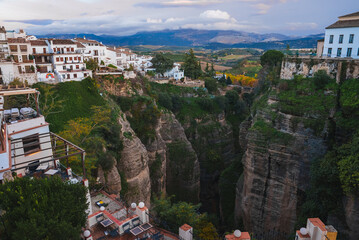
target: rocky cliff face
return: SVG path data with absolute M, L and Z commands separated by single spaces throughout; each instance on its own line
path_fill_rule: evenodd
M 199 200 L 199 189 L 200 185 L 199 174 L 199 163 L 196 154 L 186 136 L 182 126 L 172 113 L 162 113 L 155 130 L 156 134 L 156 138 L 146 146 L 149 154 L 151 174 L 151 180 L 154 192 L 166 192 L 170 195 L 176 195 L 177 199 L 198 202 Z
M 298 201 L 308 186 L 311 160 L 321 156 L 326 152 L 326 144 L 324 137 L 327 132 L 326 126 L 319 135 L 316 135 L 313 130 L 307 127 L 303 123 L 306 118 L 283 113 L 275 108 L 266 107 L 270 110 L 263 111 L 258 110 L 252 121 L 246 121 L 242 123 L 241 130 L 240 142 L 242 146 L 246 150 L 242 160 L 244 168 L 244 172 L 243 179 L 238 180 L 236 195 L 236 218 L 242 220 L 247 231 L 252 231 L 258 234 L 265 232 L 274 228 L 282 232 L 291 233 L 297 218 L 296 214 Z M 273 99 L 268 99 L 267 105 L 272 104 L 278 100 Z
M 313 59 L 290 58 L 283 60 L 281 71 L 281 76 L 280 74 L 281 79 L 293 79 L 295 75 L 301 75 L 307 77 L 314 76 L 312 75 L 320 70 L 323 70 L 327 72 L 327 74 L 334 78 L 337 78 L 337 82 L 340 82 L 340 77 L 343 73 L 345 79 L 352 78 L 359 78 L 359 61 L 350 61 L 348 64 L 346 61 L 335 59 L 321 59 L 317 58 Z
M 219 201 L 220 203 L 219 187 L 218 185 L 221 172 L 238 156 L 238 149 L 235 148 L 235 142 L 232 126 L 227 123 L 223 114 L 218 115 L 216 120 L 209 120 L 199 121 L 194 128 L 192 125 L 192 131 L 190 131 L 190 126 L 187 126 L 187 135 L 197 154 L 200 164 L 200 179 L 201 183 L 200 198 L 202 205 L 202 210 L 213 213 L 220 214 Z
M 148 162 L 149 164 L 149 159 L 147 151 L 145 147 L 140 140 L 136 135 L 130 126 L 130 123 L 128 122 L 124 113 L 123 112 L 119 118 L 119 122 L 122 127 L 121 132 L 121 138 L 123 142 L 123 149 L 121 153 L 121 160 L 118 164 L 117 168 L 123 173 L 126 179 L 128 186 L 128 192 L 126 198 L 127 202 L 135 202 L 144 201 L 149 207 L 151 195 L 151 186 L 149 169 Z

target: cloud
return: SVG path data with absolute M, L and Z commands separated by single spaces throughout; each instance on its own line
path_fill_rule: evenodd
M 23 23 L 35 25 L 48 25 L 52 24 L 55 20 L 49 19 L 30 19 L 26 20 L 4 20 L 4 22 L 10 22 Z
M 268 4 L 264 3 L 257 3 L 259 4 L 255 4 L 251 6 L 258 10 L 257 13 L 258 14 L 263 15 L 261 14 L 265 14 L 270 10 L 272 6 Z
M 204 6 L 222 3 L 224 1 L 222 0 L 170 0 L 172 1 L 152 2 L 141 2 L 134 5 L 136 6 L 149 8 L 163 8 L 182 7 L 187 7 Z
M 229 20 L 231 17 L 227 12 L 219 10 L 208 10 L 200 14 L 200 17 L 205 18 L 216 19 L 220 19 Z
M 157 24 L 164 22 L 162 20 L 162 19 L 147 18 L 146 22 L 148 23 Z
M 319 28 L 318 27 L 318 24 L 313 22 L 305 22 L 307 23 L 299 22 L 291 22 L 286 24 L 289 28 L 289 30 L 293 31 L 298 30 L 315 29 Z

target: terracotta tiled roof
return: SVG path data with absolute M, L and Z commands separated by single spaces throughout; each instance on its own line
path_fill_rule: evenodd
M 97 45 L 102 46 L 104 45 L 95 40 L 91 40 L 80 38 L 75 38 L 76 41 L 83 43 L 88 43 L 99 44 Z
M 34 46 L 47 46 L 47 44 L 45 40 L 30 40 L 31 45 Z
M 340 20 L 333 24 L 327 27 L 326 29 L 344 28 L 357 27 L 359 27 L 359 19 L 357 20 Z
M 308 232 L 306 235 L 302 235 L 300 232 L 300 230 L 298 230 L 296 231 L 299 237 L 302 238 L 309 238 L 310 240 L 310 236 Z
M 86 48 L 84 45 L 79 42 L 76 42 L 77 48 Z
M 356 13 L 353 13 L 341 16 L 338 18 L 352 17 L 357 17 L 358 16 L 359 18 L 359 12 L 354 12 Z
M 192 227 L 187 224 L 185 224 L 180 227 L 183 231 L 187 231 L 191 229 Z
M 318 218 L 309 218 L 309 220 L 314 226 L 319 227 L 322 231 L 326 231 L 325 224 Z
M 8 38 L 8 43 L 29 43 L 25 40 L 27 39 L 21 38 Z
M 52 42 L 53 40 L 53 44 L 69 45 L 75 45 L 76 43 L 69 39 L 53 39 Z
M 241 235 L 241 237 L 235 237 L 234 234 L 230 234 L 225 236 L 225 239 L 228 240 L 245 240 L 250 239 L 250 236 L 248 232 L 242 232 Z

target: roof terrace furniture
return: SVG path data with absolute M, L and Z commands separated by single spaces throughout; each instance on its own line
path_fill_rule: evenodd
M 97 223 L 101 222 L 106 219 L 104 217 L 104 216 L 102 213 L 98 215 L 97 214 L 96 219 Z
M 119 231 L 118 233 L 119 227 L 118 227 L 114 229 L 109 232 L 109 235 L 113 237 L 115 237 L 119 235 Z

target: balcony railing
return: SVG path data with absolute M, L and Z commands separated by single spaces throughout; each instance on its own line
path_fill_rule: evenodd
M 81 166 L 76 166 L 82 168 L 83 176 L 86 179 L 86 172 L 84 163 L 85 157 L 85 151 L 81 148 L 59 136 L 51 132 L 35 135 L 33 139 L 38 141 L 34 143 L 26 145 L 29 147 L 41 144 L 43 146 L 50 143 L 49 147 L 40 149 L 40 152 L 42 152 L 41 157 L 26 161 L 17 163 L 15 161 L 24 157 L 25 157 L 25 153 L 18 154 L 17 152 L 23 152 L 21 151 L 16 151 L 23 149 L 22 142 L 23 144 L 23 138 L 11 139 L 11 149 L 12 154 L 11 156 L 12 160 L 15 164 L 12 165 L 12 171 L 23 169 L 28 169 L 35 166 L 46 163 L 53 163 L 54 167 L 59 167 L 59 161 L 63 164 L 68 168 L 70 167 L 69 162 L 69 158 L 77 157 L 81 159 L 80 160 Z M 22 147 L 17 147 L 18 144 Z M 31 140 L 29 137 L 27 140 Z

